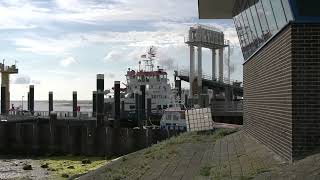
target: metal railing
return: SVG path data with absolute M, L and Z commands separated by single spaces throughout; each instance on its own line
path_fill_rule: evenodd
M 230 45 L 230 41 L 228 40 L 223 40 L 223 42 L 219 42 L 217 41 L 215 42 L 207 40 L 209 39 L 201 38 L 199 39 L 195 38 L 191 38 L 187 36 L 184 37 L 184 42 L 188 44 L 189 43 L 206 43 L 211 45 L 212 46 L 228 46 Z
M 57 117 L 58 119 L 69 118 L 86 119 L 94 117 L 92 112 L 77 112 L 75 117 L 74 118 L 74 113 L 69 111 L 54 111 L 57 115 Z M 20 118 L 27 117 L 31 117 L 29 116 L 37 117 L 41 117 L 46 118 L 50 117 L 50 115 L 49 111 L 35 111 L 32 116 L 31 112 L 14 111 L 10 111 L 7 116 L 13 117 L 22 117 Z

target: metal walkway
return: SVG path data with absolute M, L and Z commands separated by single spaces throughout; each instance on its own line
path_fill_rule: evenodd
M 225 79 L 224 82 L 217 81 L 217 80 L 212 78 L 211 76 L 204 75 L 203 74 L 202 79 L 203 86 L 208 87 L 208 89 L 211 89 L 215 91 L 224 91 L 228 88 L 232 89 L 234 95 L 241 96 L 243 96 L 243 87 L 239 85 L 242 83 L 238 81 L 230 81 Z M 189 82 L 189 72 L 185 71 L 175 71 L 176 78 L 177 77 L 181 78 L 180 79 L 184 81 Z

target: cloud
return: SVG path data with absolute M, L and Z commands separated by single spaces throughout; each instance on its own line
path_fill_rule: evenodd
M 33 80 L 29 77 L 31 76 L 25 75 L 18 75 L 18 77 L 17 77 L 13 80 L 12 84 L 20 85 L 35 84 L 40 84 L 40 81 L 38 80 Z
M 105 56 L 104 61 L 107 62 L 114 62 L 119 61 L 124 57 L 123 53 L 117 50 L 113 50 L 111 51 Z
M 42 83 L 38 80 L 32 80 L 32 84 L 37 84 L 38 85 Z
M 73 64 L 77 63 L 77 62 L 73 57 L 70 57 L 66 58 L 60 61 L 60 65 L 64 67 L 67 67 Z
M 116 75 L 113 73 L 105 73 L 105 77 L 108 79 L 114 79 Z
M 13 82 L 13 84 L 30 84 L 31 80 L 31 78 L 29 76 L 25 75 L 19 75 Z

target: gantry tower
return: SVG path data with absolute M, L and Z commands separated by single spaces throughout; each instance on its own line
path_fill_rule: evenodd
M 5 105 L 5 107 L 1 107 L 1 109 L 5 110 L 6 113 L 9 108 L 10 108 L 10 74 L 17 74 L 18 72 L 18 68 L 17 70 L 16 64 L 9 66 L 5 66 L 4 59 L 2 64 L 1 62 L 0 64 L 1 82 L 1 90 L 4 90 L 5 92 L 0 93 L 4 95 L 4 100 L 0 100 L 5 104 L 1 104 L 1 105 Z M 3 98 L 2 96 L 1 98 Z

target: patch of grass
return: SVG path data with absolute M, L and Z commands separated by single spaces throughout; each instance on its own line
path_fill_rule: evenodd
M 108 161 L 102 158 L 96 157 L 90 157 L 68 156 L 54 156 L 52 157 L 46 157 L 40 158 L 42 162 L 42 164 L 47 164 L 48 166 L 48 171 L 51 171 L 53 174 L 53 179 L 60 179 L 69 177 L 76 175 L 87 173 L 89 171 L 94 170 L 106 164 Z M 89 164 L 83 164 L 81 160 L 86 159 L 91 161 L 91 163 Z M 74 168 L 69 168 L 72 167 Z
M 240 180 L 248 180 L 255 179 L 253 177 L 249 176 L 242 176 L 241 175 Z
M 200 171 L 200 175 L 202 176 L 206 176 L 206 177 L 210 176 L 210 172 L 211 168 L 210 166 L 205 166 L 201 168 Z
M 218 135 L 219 137 L 223 137 L 234 133 L 238 131 L 236 130 L 231 129 L 233 130 L 224 130 L 226 129 L 218 131 Z
M 263 173 L 270 172 L 270 170 L 263 168 L 260 168 L 256 169 L 256 175 L 263 174 Z

